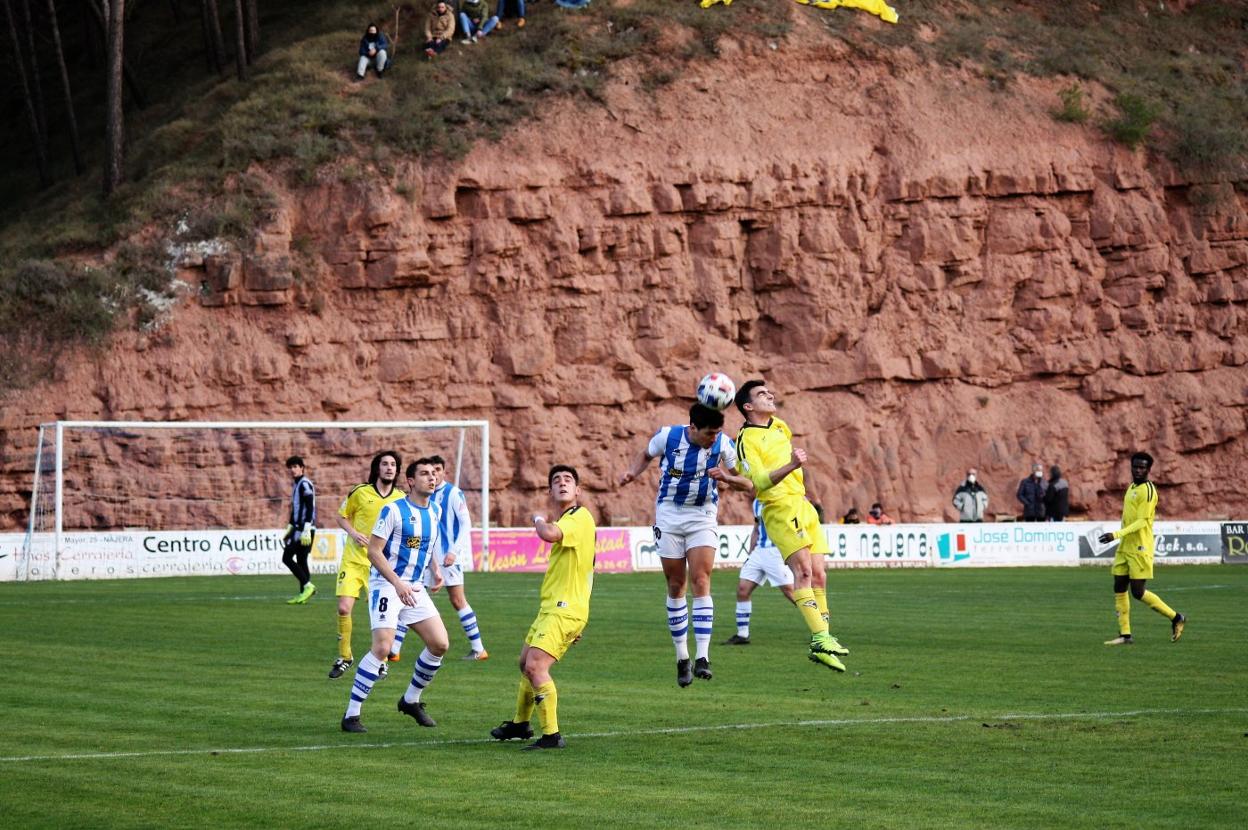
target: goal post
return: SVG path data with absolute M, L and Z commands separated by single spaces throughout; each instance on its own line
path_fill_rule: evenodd
M 62 578 L 67 555 L 96 562 L 101 554 L 85 552 L 84 544 L 106 549 L 122 532 L 265 531 L 286 525 L 292 485 L 284 463 L 289 456 L 303 456 L 317 495 L 317 531 L 338 535 L 337 512 L 351 486 L 367 480 L 372 456 L 386 448 L 399 452 L 405 466 L 421 456 L 440 455 L 448 461 L 447 479 L 465 491 L 474 531 L 480 531 L 481 551 L 489 551 L 489 460 L 490 422 L 481 420 L 403 421 L 55 421 L 40 425 L 28 522 L 17 570 L 17 579 Z M 398 485 L 406 489 L 400 469 Z M 270 537 L 263 546 L 274 547 Z

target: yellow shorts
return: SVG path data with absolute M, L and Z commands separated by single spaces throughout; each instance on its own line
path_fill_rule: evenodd
M 804 548 L 809 548 L 811 554 L 825 554 L 830 552 L 814 506 L 806 498 L 787 498 L 773 503 L 764 503 L 762 507 L 762 518 L 769 538 L 786 560 L 794 553 Z
M 588 621 L 547 613 L 539 613 L 526 635 L 525 641 L 527 645 L 541 649 L 560 661 L 568 649 L 580 636 Z
M 1111 573 L 1116 576 L 1121 575 L 1128 575 L 1131 580 L 1141 579 L 1145 580 L 1153 578 L 1153 569 L 1154 557 L 1152 553 L 1141 551 L 1135 552 L 1123 551 L 1120 546 L 1115 555 L 1111 569 Z
M 362 564 L 344 553 L 338 574 L 335 595 L 357 597 L 365 590 L 368 583 L 370 571 L 370 565 L 366 559 Z

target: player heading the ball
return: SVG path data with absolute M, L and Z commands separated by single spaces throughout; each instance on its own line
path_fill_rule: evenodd
M 666 607 L 669 630 L 676 652 L 676 674 L 678 686 L 689 686 L 695 676 L 709 681 L 712 677 L 709 652 L 713 623 L 713 602 L 709 580 L 719 539 L 717 520 L 719 483 L 746 492 L 753 490 L 749 480 L 732 472 L 738 461 L 734 443 L 722 433 L 724 414 L 695 402 L 689 410 L 689 424 L 661 427 L 618 479 L 620 487 L 636 479 L 655 457 L 660 459 L 660 479 L 656 500 L 654 534 L 667 584 Z M 685 596 L 687 580 L 691 584 L 693 596 L 693 622 L 696 650 L 694 664 L 690 665 L 687 641 L 690 614 Z

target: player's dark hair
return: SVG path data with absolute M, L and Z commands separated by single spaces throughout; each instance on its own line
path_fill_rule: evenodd
M 286 460 L 285 465 L 288 469 L 295 466 L 306 467 L 303 458 L 300 456 L 291 456 Z
M 706 407 L 699 403 L 694 403 L 690 408 L 689 412 L 690 424 L 698 429 L 715 428 L 722 428 L 724 421 L 723 412 Z
M 1133 464 L 1137 461 L 1141 461 L 1148 465 L 1149 469 L 1154 463 L 1154 458 L 1147 451 L 1138 451 L 1131 456 L 1131 462 Z
M 765 381 L 759 379 L 746 381 L 738 390 L 735 396 L 734 401 L 737 408 L 743 417 L 748 416 L 743 406 L 750 401 L 751 394 L 754 389 L 765 385 Z
M 415 478 L 418 466 L 433 466 L 433 462 L 431 458 L 427 457 L 421 457 L 410 463 L 405 472 L 406 478 Z
M 553 485 L 553 480 L 556 475 L 561 472 L 570 473 L 579 487 L 579 475 L 575 468 L 568 465 L 558 464 L 551 467 L 548 476 L 548 487 Z
M 395 460 L 396 474 L 398 470 L 402 468 L 402 463 L 401 458 L 398 452 L 391 450 L 385 450 L 376 454 L 373 458 L 370 464 L 370 473 L 368 482 L 375 487 L 380 479 L 380 464 L 383 458 L 390 457 Z
M 429 463 L 445 467 L 446 463 L 443 457 L 439 455 L 432 455 L 427 458 Z

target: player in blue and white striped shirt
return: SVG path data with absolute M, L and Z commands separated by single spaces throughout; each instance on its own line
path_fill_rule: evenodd
M 416 662 L 408 689 L 398 703 L 398 710 L 413 717 L 421 726 L 433 727 L 437 724 L 425 711 L 421 695 L 436 673 L 449 646 L 447 632 L 429 594 L 441 588 L 442 580 L 433 551 L 440 549 L 438 508 L 428 500 L 437 485 L 435 465 L 426 457 L 409 464 L 406 472 L 408 496 L 382 508 L 369 540 L 368 555 L 371 565 L 369 584 L 369 609 L 373 637 L 371 650 L 358 664 L 347 710 L 341 724 L 343 732 L 367 732 L 359 717 L 362 705 L 378 678 L 379 671 L 390 652 L 397 625 L 403 625 L 416 632 L 426 644 Z M 419 579 L 428 563 L 435 577 L 429 591 L 425 591 Z
M 710 575 L 719 541 L 717 518 L 719 483 L 745 492 L 754 489 L 749 480 L 732 472 L 738 461 L 734 443 L 722 433 L 723 413 L 695 403 L 690 410 L 690 425 L 662 427 L 619 479 L 621 486 L 637 478 L 655 457 L 660 459 L 660 482 L 657 495 L 654 534 L 668 587 L 666 605 L 669 629 L 677 655 L 677 684 L 682 687 L 690 685 L 694 677 L 711 680 L 709 652 L 713 621 L 713 603 L 710 592 Z M 694 595 L 692 613 L 696 650 L 692 671 L 687 646 L 689 611 L 685 595 L 687 579 Z
M 439 508 L 441 518 L 440 531 L 441 545 L 437 556 L 450 602 L 470 643 L 471 651 L 463 659 L 476 661 L 489 659 L 484 647 L 475 612 L 469 604 L 464 591 L 464 563 L 471 560 L 471 520 L 463 490 L 446 480 L 445 461 L 441 456 L 435 455 L 429 458 L 435 465 L 439 483 L 430 500 Z M 426 585 L 430 584 L 431 571 L 426 570 L 425 579 Z
M 761 516 L 762 504 L 756 498 L 753 504 L 755 524 L 751 537 L 751 551 L 740 569 L 736 609 L 737 632 L 724 643 L 728 645 L 745 645 L 750 643 L 750 621 L 752 613 L 751 594 L 765 580 L 779 589 L 789 601 L 793 602 L 793 591 L 794 575 L 783 559 L 779 550 L 769 538 Z

